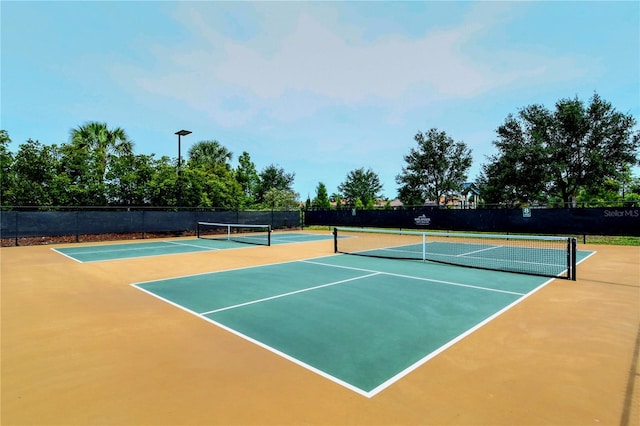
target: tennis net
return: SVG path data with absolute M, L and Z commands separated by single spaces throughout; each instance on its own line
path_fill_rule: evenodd
M 569 279 L 576 280 L 576 239 L 567 237 L 475 234 L 385 230 L 360 228 L 334 228 L 334 248 L 336 253 L 341 253 L 375 257 L 428 261 L 478 268 Z
M 271 246 L 271 226 L 258 224 L 235 224 L 225 223 L 197 222 L 197 237 L 202 239 L 225 240 L 243 243 Z

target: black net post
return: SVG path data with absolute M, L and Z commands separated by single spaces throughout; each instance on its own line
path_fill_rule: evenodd
M 577 238 L 571 238 L 571 246 L 570 250 L 571 254 L 571 274 L 570 279 L 574 281 L 576 281 L 577 277 Z
M 338 253 L 338 232 L 337 228 L 334 228 L 333 232 L 334 240 L 334 253 Z

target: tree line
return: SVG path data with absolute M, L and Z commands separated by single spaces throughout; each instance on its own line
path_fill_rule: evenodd
M 134 154 L 132 142 L 122 128 L 109 128 L 106 123 L 90 122 L 71 130 L 69 143 L 46 145 L 30 139 L 21 145 L 14 155 L 8 148 L 11 141 L 8 131 L 0 130 L 0 160 L 2 199 L 2 206 L 151 206 L 216 207 L 235 210 L 257 208 L 298 208 L 298 196 L 292 189 L 294 174 L 272 164 L 258 172 L 248 153 L 241 153 L 237 167 L 231 167 L 232 153 L 214 139 L 197 142 L 188 150 L 188 161 L 178 169 L 177 160 L 164 156 L 156 159 L 155 155 Z
M 15 154 L 8 149 L 11 140 L 7 131 L 0 130 L 0 175 L 1 202 L 3 206 L 153 206 L 216 207 L 228 209 L 298 208 L 300 204 L 299 195 L 291 189 L 296 175 L 272 164 L 258 172 L 246 150 L 238 158 L 238 166 L 232 167 L 233 154 L 216 140 L 199 141 L 189 149 L 187 162 L 178 166 L 176 159 L 134 153 L 132 142 L 122 128 L 109 128 L 106 123 L 90 122 L 71 130 L 69 142 L 58 145 L 45 145 L 30 139 L 21 145 Z M 530 105 L 507 117 L 497 129 L 494 144 L 498 152 L 489 157 L 475 183 L 483 203 L 511 206 L 559 203 L 569 207 L 577 202 L 626 198 L 636 200 L 640 198 L 640 179 L 631 175 L 631 168 L 639 164 L 640 132 L 632 115 L 619 112 L 608 102 L 595 93 L 587 104 L 576 97 L 558 100 L 553 111 L 541 105 Z M 415 145 L 404 157 L 405 164 L 396 178 L 398 197 L 405 205 L 421 205 L 428 201 L 440 205 L 461 192 L 472 163 L 471 151 L 464 142 L 455 140 L 444 131 L 433 128 L 414 136 Z M 329 195 L 325 184 L 319 181 L 314 199 L 306 199 L 306 207 L 329 208 L 332 204 L 371 209 L 381 197 L 383 186 L 376 172 L 362 167 L 349 172 L 336 193 Z
M 509 207 L 528 205 L 559 205 L 570 207 L 577 203 L 633 201 L 640 201 L 640 178 L 632 176 L 631 169 L 639 163 L 640 132 L 635 129 L 636 121 L 632 115 L 619 112 L 596 93 L 586 103 L 576 97 L 558 100 L 553 110 L 534 104 L 521 109 L 517 114 L 509 114 L 496 131 L 497 138 L 493 142 L 498 152 L 488 158 L 475 182 L 482 203 Z M 460 195 L 467 180 L 472 161 L 471 151 L 463 141 L 456 141 L 444 131 L 433 128 L 425 132 L 418 132 L 414 137 L 416 145 L 404 157 L 405 165 L 396 177 L 399 198 L 405 205 L 423 205 L 427 200 L 437 205 L 446 204 Z M 371 170 L 359 169 L 350 173 L 340 187 L 341 195 L 362 205 L 369 206 L 382 188 L 376 174 Z M 318 187 L 318 198 L 326 206 L 326 189 L 321 183 Z

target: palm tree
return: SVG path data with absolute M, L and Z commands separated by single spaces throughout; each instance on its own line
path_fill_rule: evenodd
M 234 155 L 216 140 L 207 140 L 205 141 L 201 141 L 193 145 L 188 151 L 189 161 L 192 165 L 209 167 L 212 169 L 219 165 L 223 165 L 228 169 L 230 169 L 230 162 Z
M 92 122 L 88 122 L 83 125 L 71 130 L 71 143 L 92 153 L 96 162 L 96 168 L 99 176 L 104 178 L 109 161 L 112 156 L 132 155 L 133 151 L 133 144 L 129 139 L 124 129 L 118 127 L 111 129 L 108 128 L 106 123 Z
M 118 127 L 109 129 L 106 123 L 94 122 L 88 122 L 83 125 L 71 130 L 70 135 L 71 141 L 71 145 L 85 152 L 90 160 L 91 179 L 100 189 L 96 190 L 104 198 L 104 186 L 108 167 L 113 157 L 133 155 L 133 142 L 130 141 L 124 129 Z

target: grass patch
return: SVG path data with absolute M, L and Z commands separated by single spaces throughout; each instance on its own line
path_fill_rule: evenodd
M 582 235 L 578 235 L 574 237 L 576 237 L 579 243 L 607 245 L 637 246 L 640 246 L 640 237 L 626 236 L 608 236 L 588 235 L 584 236 Z

